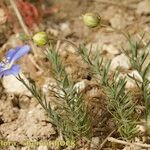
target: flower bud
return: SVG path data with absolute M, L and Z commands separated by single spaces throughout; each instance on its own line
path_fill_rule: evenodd
M 33 40 L 36 45 L 38 46 L 42 46 L 46 44 L 47 44 L 48 38 L 46 33 L 44 32 L 40 32 L 36 33 L 33 37 Z
M 83 21 L 85 25 L 91 28 L 97 27 L 98 26 L 100 22 L 100 18 L 97 14 L 91 13 L 85 13 L 87 14 L 83 15 Z

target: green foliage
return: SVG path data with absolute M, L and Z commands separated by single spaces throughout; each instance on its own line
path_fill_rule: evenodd
M 77 92 L 77 90 L 74 86 L 74 83 L 69 79 L 64 67 L 61 61 L 57 51 L 55 51 L 55 49 L 51 47 L 49 47 L 49 48 L 46 55 L 50 62 L 51 62 L 53 70 L 53 75 L 56 81 L 57 85 L 57 91 L 53 90 L 53 88 L 51 92 L 53 92 L 57 102 L 57 110 L 53 110 L 50 102 L 47 102 L 46 98 L 42 92 L 42 91 L 38 89 L 34 83 L 30 83 L 29 85 L 19 76 L 17 79 L 23 83 L 37 100 L 45 110 L 50 118 L 52 123 L 56 126 L 58 131 L 62 133 L 65 140 L 70 139 L 68 140 L 72 140 L 83 139 L 90 140 L 91 136 L 91 128 L 90 117 L 89 117 L 87 108 L 84 101 L 83 96 L 80 92 Z
M 53 70 L 52 71 L 53 75 L 57 82 L 57 84 L 62 86 L 63 88 L 63 84 L 65 86 L 70 86 L 68 85 L 72 83 L 69 83 L 69 80 L 67 74 L 65 70 L 65 68 L 60 59 L 59 56 L 58 52 L 53 49 L 55 48 L 49 47 L 49 50 L 48 50 L 46 55 L 50 62 L 51 62 Z
M 112 115 L 113 116 L 117 126 L 119 127 L 118 130 L 122 138 L 130 139 L 131 137 L 137 133 L 136 127 L 136 123 L 133 117 L 134 111 L 134 104 L 131 97 L 130 93 L 125 90 L 126 80 L 126 78 L 123 78 L 119 77 L 117 82 L 115 78 L 114 79 L 111 83 L 111 84 L 106 87 L 106 93 L 108 101 L 108 109 L 109 111 Z
M 82 138 L 83 137 L 90 139 L 91 137 L 91 132 L 90 117 L 88 116 L 87 109 L 84 102 L 83 95 L 79 92 L 77 92 L 77 90 L 74 86 L 73 82 L 70 80 L 69 79 L 64 67 L 60 59 L 58 52 L 53 49 L 55 48 L 49 47 L 48 51 L 47 52 L 47 56 L 50 62 L 52 63 L 53 71 L 54 78 L 55 78 L 57 82 L 57 86 L 58 86 L 60 91 L 62 91 L 63 95 L 62 97 L 58 96 L 58 100 L 62 100 L 64 102 L 63 109 L 65 115 L 62 115 L 60 114 L 65 122 L 63 125 L 60 125 L 64 128 L 62 129 L 64 134 L 67 134 L 67 138 L 74 137 Z
M 92 135 L 90 118 L 88 112 L 82 93 L 78 92 L 73 83 L 66 72 L 65 67 L 62 62 L 59 55 L 58 51 L 56 51 L 54 47 L 50 46 L 45 54 L 51 63 L 52 67 L 52 73 L 57 85 L 57 91 L 52 89 L 50 92 L 52 92 L 56 98 L 57 110 L 52 109 L 52 103 L 47 102 L 46 98 L 40 89 L 38 89 L 34 83 L 26 84 L 24 80 L 19 76 L 18 78 L 29 90 L 32 94 L 38 101 L 45 110 L 51 119 L 51 121 L 64 136 L 65 140 L 69 139 L 73 140 L 82 139 L 91 139 Z M 134 104 L 132 100 L 132 96 L 129 91 L 125 88 L 126 84 L 126 78 L 118 77 L 120 76 L 118 70 L 114 73 L 110 73 L 110 61 L 106 62 L 100 54 L 98 48 L 92 56 L 90 51 L 84 45 L 80 45 L 78 48 L 76 47 L 78 54 L 83 58 L 84 62 L 88 64 L 90 72 L 99 85 L 104 91 L 107 98 L 107 106 L 108 110 L 112 115 L 117 127 L 118 131 L 122 138 L 129 139 L 133 137 L 137 133 L 136 124 L 136 120 L 134 116 Z M 137 85 L 141 90 L 143 94 L 143 99 L 145 103 L 146 109 L 145 113 L 148 119 L 150 117 L 150 113 L 149 109 L 150 103 L 149 99 L 150 97 L 148 76 L 150 67 L 150 63 L 144 67 L 144 64 L 149 54 L 146 50 L 148 43 L 144 48 L 141 54 L 139 51 L 140 46 L 138 42 L 134 42 L 128 38 L 131 48 L 129 53 L 124 50 L 125 54 L 129 57 L 132 67 L 138 71 L 141 76 L 143 80 L 142 82 L 133 77 L 130 78 L 134 79 Z
M 150 42 L 149 42 L 145 45 L 142 48 L 142 41 L 144 37 L 144 34 L 138 42 L 133 40 L 132 39 L 130 36 L 127 36 L 127 38 L 129 42 L 130 46 L 130 50 L 129 53 L 131 53 L 131 57 L 129 54 L 128 55 L 126 50 L 123 50 L 124 52 L 128 57 L 130 61 L 132 68 L 136 69 L 141 77 L 142 78 L 142 82 L 138 80 L 134 77 L 128 76 L 130 77 L 134 80 L 135 80 L 137 86 L 141 91 L 143 98 L 143 100 L 145 104 L 145 117 L 147 121 L 150 121 L 150 92 L 149 88 L 150 86 L 150 82 L 148 78 L 150 71 L 150 61 L 147 65 L 146 63 L 146 59 L 148 59 L 149 54 L 148 47 Z
M 110 61 L 104 65 L 106 66 L 104 67 L 103 68 L 104 62 L 103 58 L 100 57 L 100 54 L 98 48 L 96 51 L 94 57 L 93 55 L 93 60 L 91 57 L 90 59 L 91 49 L 88 53 L 88 49 L 83 45 L 80 45 L 78 49 L 79 56 L 80 54 L 82 58 L 87 64 L 88 64 L 90 69 L 90 73 L 95 77 L 100 85 L 104 85 L 104 86 L 108 85 L 109 76 L 108 72 L 109 74 Z
M 78 52 L 81 56 L 84 61 L 89 65 L 90 71 L 93 75 L 93 76 L 97 81 L 104 89 L 105 94 L 107 98 L 108 109 L 109 111 L 112 115 L 117 126 L 119 132 L 122 138 L 129 139 L 135 135 L 137 131 L 136 128 L 136 123 L 134 117 L 134 104 L 133 104 L 131 95 L 126 91 L 125 87 L 126 83 L 126 79 L 124 78 L 119 78 L 119 73 L 117 70 L 114 74 L 113 78 L 114 79 L 110 78 L 110 74 L 109 71 L 111 62 L 105 63 L 104 62 L 103 58 L 101 58 L 99 53 L 98 50 L 96 52 L 92 60 L 92 57 L 91 59 L 90 52 L 88 54 L 88 50 L 82 45 L 81 47 L 80 45 Z
M 142 77 L 142 78 L 146 78 L 147 72 L 150 66 L 150 62 L 147 66 L 147 67 L 144 68 L 144 64 L 149 54 L 149 51 L 148 53 L 147 49 L 150 43 L 148 43 L 142 48 L 141 49 L 141 45 L 144 35 L 141 37 L 140 41 L 137 42 L 137 41 L 132 40 L 132 39 L 129 34 L 128 36 L 126 36 L 130 46 L 130 50 L 128 55 L 128 52 L 126 50 L 122 49 L 123 51 L 128 57 L 130 61 L 132 67 L 138 71 Z

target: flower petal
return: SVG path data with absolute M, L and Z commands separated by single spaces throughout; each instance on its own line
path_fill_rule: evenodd
M 0 78 L 4 76 L 6 76 L 11 75 L 11 74 L 15 76 L 18 75 L 18 74 L 20 70 L 20 66 L 18 65 L 13 65 L 10 69 L 6 69 L 6 70 L 0 72 Z
M 5 54 L 5 58 L 9 61 L 11 61 L 12 57 L 17 53 L 17 51 L 22 47 L 20 46 L 16 47 L 15 49 L 11 49 Z
M 31 49 L 29 45 L 24 45 L 24 46 L 18 49 L 16 49 L 16 52 L 12 57 L 10 61 L 12 62 L 10 63 L 14 63 L 16 61 L 21 57 L 28 53 Z
M 10 49 L 5 55 L 6 59 L 9 60 L 11 59 L 16 52 L 16 50 L 14 49 Z

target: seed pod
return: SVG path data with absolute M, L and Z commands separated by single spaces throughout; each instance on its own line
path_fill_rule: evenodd
M 42 46 L 46 44 L 47 44 L 48 40 L 47 34 L 44 32 L 39 32 L 35 34 L 32 39 L 33 39 L 34 43 L 38 46 Z
M 83 15 L 83 21 L 85 25 L 91 28 L 97 27 L 100 23 L 100 19 L 101 20 L 99 16 L 97 14 L 93 13 L 87 13 Z

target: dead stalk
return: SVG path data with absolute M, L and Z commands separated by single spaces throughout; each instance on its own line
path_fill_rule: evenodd
M 135 146 L 147 148 L 150 148 L 150 144 L 134 143 L 132 143 L 120 140 L 116 139 L 112 137 L 108 137 L 107 140 L 113 143 L 118 143 L 119 144 L 131 146 Z
M 20 13 L 16 4 L 15 0 L 10 0 L 10 3 L 16 15 L 23 30 L 25 34 L 29 35 L 29 32 L 27 26 L 26 26 L 22 17 Z
M 98 150 L 101 150 L 108 140 L 108 138 L 117 130 L 113 130 L 104 140 L 100 146 L 99 146 Z

